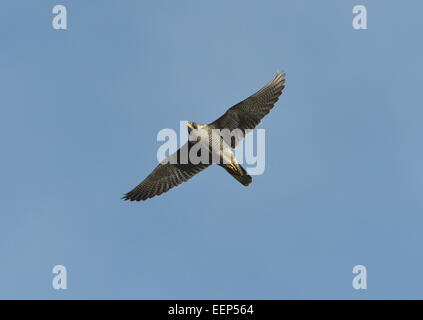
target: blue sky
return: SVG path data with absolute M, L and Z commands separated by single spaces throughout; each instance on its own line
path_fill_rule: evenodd
M 422 209 L 423 170 L 421 81 L 423 48 L 421 41 L 423 3 L 419 1 L 224 1 L 7 1 L 0 4 L 0 86 L 1 196 L 0 213 L 0 298 L 90 299 L 95 298 L 139 299 L 184 298 L 258 299 L 327 298 L 342 299 L 423 298 Z M 126 203 L 119 198 L 142 180 L 156 166 L 157 132 L 164 128 L 178 129 L 180 119 L 204 123 L 215 120 L 229 107 L 250 95 L 271 79 L 278 69 L 288 72 L 285 93 L 260 127 L 266 129 L 266 170 L 246 189 L 219 167 L 210 168 L 179 188 L 143 203 Z M 52 29 L 52 7 L 58 3 L 67 6 L 68 30 Z M 368 30 L 352 29 L 352 8 L 361 3 L 368 9 Z M 52 289 L 53 265 L 64 264 L 68 272 L 68 290 Z M 367 290 L 352 289 L 352 268 L 360 263 L 368 268 Z

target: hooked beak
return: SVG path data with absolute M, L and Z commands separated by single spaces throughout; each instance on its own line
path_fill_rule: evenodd
M 194 128 L 192 124 L 192 122 L 188 122 L 187 127 L 191 130 L 195 129 Z

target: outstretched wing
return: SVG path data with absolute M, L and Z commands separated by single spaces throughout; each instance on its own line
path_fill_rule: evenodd
M 219 130 L 227 129 L 236 134 L 232 138 L 230 142 L 232 148 L 235 148 L 238 143 L 242 140 L 248 132 L 245 131 L 256 128 L 264 116 L 268 114 L 278 100 L 285 86 L 285 73 L 277 73 L 273 79 L 264 87 L 256 93 L 227 110 L 227 112 L 218 119 L 209 125 Z
M 124 195 L 121 199 L 133 201 L 139 201 L 147 199 L 166 192 L 170 189 L 188 180 L 209 166 L 209 164 L 204 164 L 200 163 L 195 165 L 189 162 L 188 155 L 189 150 L 188 143 L 184 144 L 178 151 L 171 155 L 159 164 L 148 177 L 132 190 Z

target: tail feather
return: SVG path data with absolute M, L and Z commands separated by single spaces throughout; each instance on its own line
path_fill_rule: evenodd
M 238 181 L 245 186 L 249 186 L 252 182 L 252 178 L 243 167 L 239 164 L 235 161 L 233 161 L 229 164 L 222 164 L 221 166 Z

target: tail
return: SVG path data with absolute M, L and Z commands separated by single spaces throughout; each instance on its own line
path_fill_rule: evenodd
M 252 178 L 241 165 L 237 162 L 235 158 L 233 157 L 230 164 L 220 164 L 223 168 L 237 180 L 242 184 L 245 186 L 249 186 L 252 182 Z

